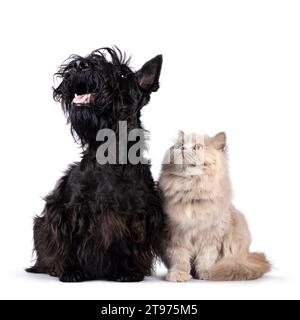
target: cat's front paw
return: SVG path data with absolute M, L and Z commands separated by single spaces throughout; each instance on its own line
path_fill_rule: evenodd
M 166 279 L 167 281 L 176 282 L 186 282 L 192 279 L 191 275 L 189 273 L 180 271 L 170 271 L 167 276 Z
M 195 278 L 199 280 L 209 280 L 209 272 L 207 271 L 202 271 L 200 272 L 196 272 Z

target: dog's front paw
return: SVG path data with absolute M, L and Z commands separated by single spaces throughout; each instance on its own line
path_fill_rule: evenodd
M 62 273 L 59 279 L 62 282 L 80 282 L 84 281 L 84 276 L 82 272 L 80 271 L 70 271 Z
M 58 274 L 54 269 L 49 271 L 49 275 L 53 277 L 58 277 Z
M 130 274 L 116 275 L 109 277 L 110 282 L 111 281 L 122 282 L 140 282 L 144 280 L 144 275 L 139 273 L 134 273 Z
M 167 281 L 176 282 L 186 282 L 192 279 L 191 275 L 189 273 L 180 271 L 170 271 L 167 276 Z

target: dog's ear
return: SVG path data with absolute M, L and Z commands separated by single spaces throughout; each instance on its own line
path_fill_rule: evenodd
M 163 59 L 162 55 L 158 55 L 143 65 L 143 66 L 140 70 L 136 72 L 136 77 L 139 85 L 142 90 L 148 93 L 154 92 L 158 90 L 159 88 L 159 78 L 160 76 Z

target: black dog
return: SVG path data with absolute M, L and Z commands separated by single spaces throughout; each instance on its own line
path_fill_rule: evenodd
M 118 121 L 127 121 L 128 131 L 141 128 L 140 115 L 141 109 L 150 101 L 150 94 L 159 89 L 159 79 L 163 56 L 158 56 L 148 62 L 137 72 L 133 72 L 119 49 L 104 48 L 94 51 L 86 57 L 72 56 L 60 69 L 57 75 L 62 78 L 62 82 L 54 91 L 54 99 L 61 103 L 71 125 L 72 132 L 83 148 L 82 161 L 71 166 L 66 173 L 58 182 L 56 187 L 46 198 L 45 208 L 41 216 L 34 218 L 34 244 L 37 257 L 35 265 L 26 271 L 36 273 L 44 273 L 54 276 L 65 282 L 75 282 L 96 279 L 130 282 L 143 280 L 144 276 L 150 274 L 156 257 L 163 216 L 158 192 L 152 177 L 149 164 L 111 164 L 98 164 L 96 157 L 98 147 L 104 143 L 96 140 L 97 131 L 105 128 L 112 129 L 118 138 L 120 130 Z

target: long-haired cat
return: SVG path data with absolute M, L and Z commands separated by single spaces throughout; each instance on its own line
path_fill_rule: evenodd
M 231 184 L 228 169 L 226 134 L 220 133 L 213 137 L 197 135 L 180 132 L 177 143 L 168 151 L 163 165 L 160 180 L 160 187 L 162 191 L 164 200 L 164 209 L 166 217 L 166 229 L 163 244 L 163 259 L 168 269 L 167 280 L 178 282 L 187 281 L 194 277 L 198 279 L 209 280 L 253 280 L 259 278 L 272 268 L 263 253 L 252 253 L 248 250 L 252 241 L 245 217 L 232 205 L 232 197 Z

